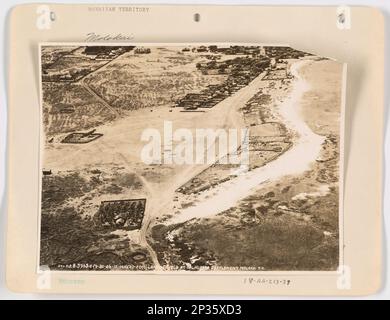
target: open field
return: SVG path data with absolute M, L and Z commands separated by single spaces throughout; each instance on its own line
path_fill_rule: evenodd
M 87 90 L 81 85 L 76 83 L 53 83 L 43 83 L 43 97 L 44 101 L 43 106 L 43 120 L 46 136 L 50 138 L 58 134 L 82 130 L 89 129 L 115 119 L 115 114 L 104 106 L 100 101 L 93 96 L 89 94 Z
M 166 105 L 174 105 L 175 101 L 182 97 L 187 93 L 193 91 L 199 91 L 211 84 L 218 84 L 227 77 L 223 75 L 204 75 L 196 69 L 196 64 L 207 59 L 198 54 L 181 52 L 180 49 L 152 48 L 151 54 L 136 54 L 131 52 L 118 59 L 106 67 L 88 76 L 85 80 L 96 92 L 114 108 L 130 110 L 148 107 L 156 107 Z M 111 85 L 114 78 L 115 80 L 115 85 Z

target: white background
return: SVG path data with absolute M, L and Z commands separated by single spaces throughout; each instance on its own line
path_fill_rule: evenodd
M 0 299 L 68 299 L 72 298 L 85 299 L 164 299 L 225 299 L 272 299 L 272 297 L 195 296 L 185 296 L 175 295 L 168 296 L 158 295 L 114 295 L 110 296 L 100 295 L 49 295 L 17 294 L 9 291 L 5 285 L 5 251 L 6 229 L 6 187 L 5 183 L 6 175 L 6 143 L 7 121 L 7 60 L 7 50 L 6 45 L 8 41 L 8 17 L 9 11 L 13 6 L 24 3 L 52 3 L 57 1 L 33 0 L 0 0 L 0 20 L 2 25 L 0 47 Z M 390 232 L 390 223 L 387 215 L 390 208 L 390 170 L 386 167 L 390 166 L 390 132 L 388 124 L 390 116 L 389 110 L 390 96 L 389 77 L 390 79 L 389 46 L 390 0 L 379 0 L 365 1 L 361 0 L 349 1 L 296 1 L 292 0 L 278 1 L 263 1 L 259 0 L 245 1 L 215 1 L 206 0 L 200 1 L 174 1 L 170 0 L 160 1 L 147 0 L 125 1 L 121 0 L 109 1 L 87 0 L 82 1 L 72 0 L 62 0 L 58 3 L 111 3 L 115 4 L 124 3 L 129 4 L 133 3 L 138 4 L 242 4 L 277 5 L 362 5 L 379 7 L 385 16 L 386 37 L 385 70 L 385 115 L 385 137 L 384 200 L 383 206 L 384 218 L 384 228 L 385 234 L 383 239 L 384 245 L 383 286 L 380 292 L 372 296 L 357 298 L 378 299 L 390 299 L 389 270 L 388 258 L 389 254 L 389 247 L 386 243 L 386 239 Z M 303 297 L 307 299 L 311 297 Z

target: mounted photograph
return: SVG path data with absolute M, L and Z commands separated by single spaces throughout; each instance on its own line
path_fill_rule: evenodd
M 285 45 L 207 43 L 203 44 L 43 43 L 39 47 L 41 105 L 40 196 L 38 269 L 56 271 L 217 273 L 222 272 L 335 272 L 342 263 L 342 210 L 344 115 L 344 93 L 346 65 L 339 61 Z

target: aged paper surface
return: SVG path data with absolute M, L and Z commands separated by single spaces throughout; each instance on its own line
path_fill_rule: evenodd
M 200 21 L 193 21 L 194 10 L 188 7 L 177 7 L 189 19 L 186 36 L 167 23 L 167 36 L 152 37 L 108 26 L 104 33 L 97 29 L 100 20 L 109 21 L 131 14 L 134 19 L 125 25 L 134 30 L 154 17 L 167 17 L 166 6 L 136 7 L 76 6 L 81 19 L 68 37 L 63 37 L 56 18 L 50 27 L 31 32 L 28 63 L 36 74 L 30 80 L 30 101 L 37 107 L 27 110 L 14 92 L 22 85 L 14 83 L 16 49 L 12 46 L 10 82 L 12 131 L 16 136 L 25 121 L 16 116 L 18 108 L 38 121 L 30 124 L 31 158 L 20 171 L 10 167 L 10 189 L 35 162 L 28 193 L 10 193 L 10 219 L 8 249 L 8 283 L 12 289 L 26 291 L 83 292 L 231 293 L 246 294 L 364 294 L 377 289 L 380 277 L 380 200 L 380 181 L 373 175 L 361 178 L 372 185 L 371 195 L 356 200 L 355 184 L 348 184 L 348 171 L 355 162 L 367 161 L 353 154 L 356 116 L 352 122 L 348 87 L 356 85 L 353 76 L 362 65 L 334 44 L 309 44 L 304 42 L 305 29 L 297 16 L 295 37 L 280 22 L 275 31 L 260 35 L 236 35 L 230 39 L 197 35 L 194 24 L 206 29 L 204 17 L 230 11 L 231 7 L 201 6 Z M 256 7 L 255 13 L 239 6 L 243 14 L 260 17 L 266 13 L 294 15 L 295 9 Z M 365 132 L 372 134 L 378 131 L 382 97 L 377 94 L 369 99 L 378 106 Z M 14 224 L 27 216 L 19 209 L 21 197 L 30 202 L 29 210 L 34 228 Z M 370 81 L 359 79 L 363 88 L 382 82 L 380 67 L 372 65 Z M 317 14 L 330 19 L 336 8 L 304 8 L 309 20 Z M 25 6 L 14 9 L 11 22 L 34 14 L 35 6 Z M 364 258 L 351 249 L 362 239 L 359 235 L 360 223 L 366 226 Z M 331 29 L 337 41 L 349 33 L 348 39 L 354 39 L 353 29 L 340 31 L 333 16 Z M 353 8 L 352 16 L 374 19 L 378 13 L 370 9 Z M 374 142 L 358 144 L 360 149 L 378 148 L 374 157 L 378 156 L 382 139 L 379 133 Z M 70 6 L 55 5 L 50 12 L 52 17 L 66 16 Z M 33 251 L 19 246 L 21 228 Z M 383 39 L 379 39 L 378 48 L 368 51 L 374 55 L 383 55 Z M 10 157 L 18 160 L 18 147 L 12 142 Z M 11 25 L 11 36 L 20 39 L 20 28 Z M 356 48 L 368 48 L 356 39 Z M 346 131 L 344 136 L 344 105 L 346 109 Z M 87 31 L 83 25 L 88 18 L 90 23 Z M 353 214 L 349 210 L 360 201 Z M 19 271 L 24 260 L 23 275 Z M 383 91 L 378 84 L 375 92 Z M 371 205 L 370 211 L 360 211 Z M 353 97 L 354 105 L 361 104 Z

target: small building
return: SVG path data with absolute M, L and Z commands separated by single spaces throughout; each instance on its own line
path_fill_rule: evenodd
M 44 169 L 43 168 L 42 173 L 44 176 L 51 175 L 52 175 L 52 170 L 50 169 L 51 170 Z

